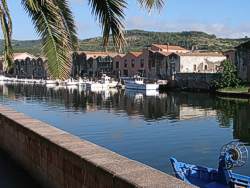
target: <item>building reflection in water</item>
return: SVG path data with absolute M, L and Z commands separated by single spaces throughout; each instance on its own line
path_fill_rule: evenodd
M 219 123 L 220 127 L 225 128 L 233 126 L 233 131 L 234 138 L 250 144 L 250 105 L 249 100 L 235 100 L 221 99 L 211 95 L 202 93 L 170 92 L 166 94 L 138 92 L 132 91 L 113 90 L 99 91 L 94 92 L 81 90 L 73 88 L 70 89 L 60 88 L 53 89 L 40 86 L 24 85 L 0 85 L 0 91 L 2 95 L 12 100 L 37 101 L 44 102 L 48 105 L 56 106 L 58 107 L 63 106 L 70 110 L 86 112 L 91 112 L 103 109 L 117 113 L 125 113 L 129 116 L 140 116 L 146 121 L 155 121 L 165 119 L 174 121 L 191 120 L 195 118 L 204 118 L 209 117 L 216 118 Z

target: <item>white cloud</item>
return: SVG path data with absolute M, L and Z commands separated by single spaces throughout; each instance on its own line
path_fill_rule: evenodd
M 246 36 L 250 36 L 250 26 L 248 23 L 244 24 L 242 23 L 235 26 L 230 25 L 232 24 L 216 23 L 201 23 L 196 21 L 188 20 L 179 20 L 174 22 L 158 20 L 153 20 L 146 19 L 143 17 L 130 17 L 126 22 L 126 28 L 129 29 L 139 29 L 150 30 L 166 32 L 170 32 L 191 31 L 202 31 L 210 34 L 214 34 L 218 37 L 229 38 L 241 38 Z

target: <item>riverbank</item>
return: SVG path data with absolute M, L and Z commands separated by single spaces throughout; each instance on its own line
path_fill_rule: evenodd
M 216 93 L 217 95 L 225 97 L 241 98 L 250 98 L 250 96 L 249 87 L 245 86 L 241 86 L 243 87 L 231 88 L 225 88 L 217 90 Z

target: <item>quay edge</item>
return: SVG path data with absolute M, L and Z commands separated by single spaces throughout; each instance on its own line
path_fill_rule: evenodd
M 188 185 L 172 176 L 166 174 L 141 163 L 129 159 L 102 147 L 85 140 L 79 138 L 43 122 L 31 118 L 21 113 L 0 105 L 0 148 L 6 152 L 43 185 L 47 187 L 60 188 L 103 188 L 124 188 L 131 187 L 188 188 L 193 186 Z

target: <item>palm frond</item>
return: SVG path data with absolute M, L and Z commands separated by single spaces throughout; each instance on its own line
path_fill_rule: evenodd
M 68 33 L 70 33 L 71 39 L 74 49 L 75 50 L 79 49 L 78 48 L 78 41 L 76 28 L 74 22 L 74 18 L 72 13 L 69 7 L 68 1 L 66 0 L 56 0 L 56 2 L 61 12 L 62 17 L 63 19 L 64 25 L 67 30 Z
M 165 2 L 164 1 L 166 0 L 138 0 L 138 1 L 141 5 L 149 10 L 153 9 L 154 8 L 158 9 L 159 10 L 164 6 Z
M 108 44 L 110 36 L 110 34 L 112 34 L 113 42 L 116 48 L 117 46 L 119 50 L 126 44 L 126 41 L 124 35 L 124 26 L 122 20 L 123 22 L 124 16 L 124 8 L 125 10 L 127 3 L 123 0 L 102 0 L 104 1 L 96 0 L 89 0 L 89 3 L 92 9 L 92 14 L 94 14 L 98 19 L 102 27 L 103 33 L 103 45 L 106 47 Z
M 77 38 L 75 34 L 75 25 L 73 19 L 69 19 L 72 14 L 69 8 L 66 0 L 60 0 L 65 2 L 59 4 L 59 0 L 26 0 L 22 0 L 22 3 L 25 9 L 31 17 L 34 24 L 37 32 L 42 39 L 42 49 L 44 53 L 48 60 L 48 65 L 49 73 L 52 78 L 59 79 L 67 79 L 70 73 L 72 62 L 72 51 L 74 48 L 72 41 L 76 40 Z
M 8 72 L 12 67 L 13 63 L 13 51 L 11 42 L 12 38 L 12 22 L 9 11 L 8 6 L 5 0 L 1 0 L 0 7 L 0 11 L 1 27 L 3 32 L 4 38 L 4 71 Z

